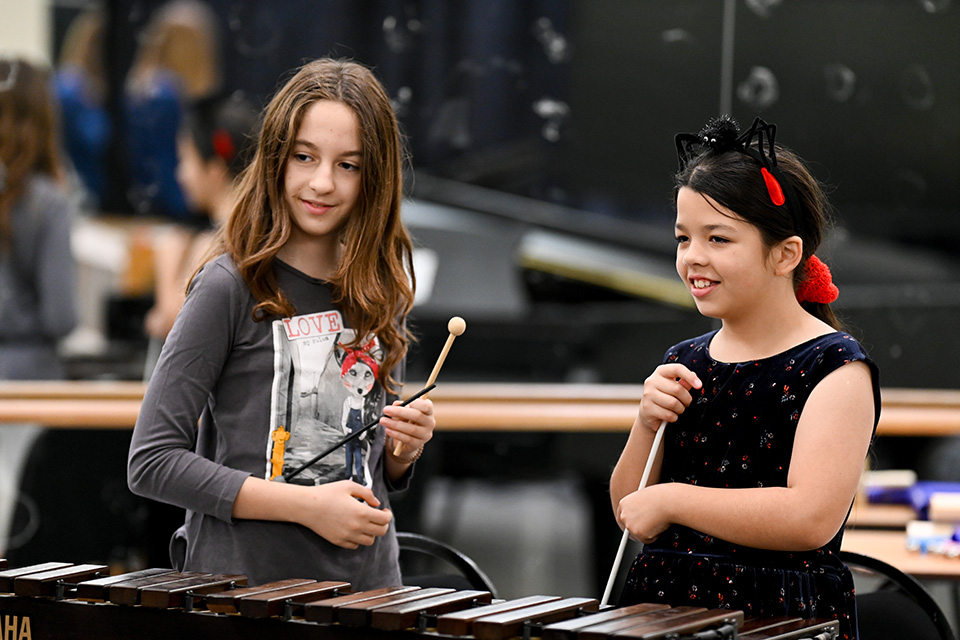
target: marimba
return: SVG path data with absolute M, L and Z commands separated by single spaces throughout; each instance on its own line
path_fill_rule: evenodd
M 837 621 L 790 618 L 746 618 L 741 611 L 647 604 L 600 610 L 597 599 L 579 597 L 535 596 L 495 601 L 487 591 L 401 586 L 355 592 L 344 582 L 291 579 L 250 587 L 243 575 L 178 572 L 170 569 L 149 569 L 118 575 L 107 575 L 107 566 L 50 562 L 12 570 L 0 559 L 0 640 L 71 640 L 135 638 L 139 640 L 231 638 L 239 640 L 272 638 L 290 640 L 505 640 L 513 638 L 552 640 L 647 640 L 692 637 L 707 639 L 785 640 L 792 639 L 831 640 L 837 637 Z

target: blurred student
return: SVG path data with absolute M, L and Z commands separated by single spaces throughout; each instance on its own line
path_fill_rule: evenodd
M 64 171 L 57 141 L 59 125 L 49 70 L 20 59 L 0 59 L 0 380 L 56 379 L 64 377 L 64 366 L 58 354 L 58 342 L 74 328 L 76 321 L 74 293 L 76 268 L 70 245 L 70 237 L 75 208 L 64 187 Z M 10 518 L 23 457 L 39 431 L 35 427 L 5 425 L 0 431 L 0 552 L 5 551 Z
M 176 139 L 182 123 L 185 105 L 214 95 L 220 88 L 219 35 L 216 18 L 209 6 L 196 0 L 173 0 L 160 7 L 146 26 L 132 65 L 128 73 L 123 96 L 124 131 L 131 181 L 129 196 L 136 213 L 181 219 L 189 217 L 189 210 L 176 177 L 177 156 Z
M 169 332 L 185 298 L 185 288 L 190 275 L 199 267 L 208 251 L 216 231 L 228 219 L 235 202 L 235 180 L 248 161 L 248 144 L 256 133 L 258 110 L 239 92 L 229 96 L 206 99 L 193 104 L 177 138 L 178 161 L 176 176 L 188 206 L 195 215 L 192 219 L 181 224 L 168 225 L 159 230 L 154 241 L 155 271 L 155 304 L 146 316 L 145 327 L 150 338 L 162 342 Z
M 86 200 L 91 207 L 96 207 L 104 202 L 110 183 L 106 169 L 106 158 L 113 131 L 113 126 L 106 106 L 107 82 L 103 58 L 103 44 L 105 21 L 102 9 L 94 8 L 85 11 L 74 19 L 65 36 L 54 81 L 62 118 L 63 145 L 87 196 Z

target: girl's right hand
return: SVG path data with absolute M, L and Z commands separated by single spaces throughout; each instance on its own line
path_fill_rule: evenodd
M 701 389 L 702 384 L 697 375 L 683 364 L 661 364 L 644 382 L 639 414 L 641 423 L 655 433 L 663 421 L 671 423 L 676 421 L 681 413 L 691 404 L 693 398 L 690 389 Z
M 379 508 L 380 502 L 370 488 L 348 480 L 335 482 L 308 488 L 308 503 L 297 521 L 335 545 L 353 550 L 361 545 L 368 546 L 373 544 L 377 537 L 386 535 L 393 515 L 389 510 Z

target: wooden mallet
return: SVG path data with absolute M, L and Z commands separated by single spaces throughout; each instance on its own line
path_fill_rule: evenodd
M 433 385 L 456 337 L 463 334 L 466 328 L 466 323 L 464 319 L 458 316 L 454 316 L 448 322 L 447 326 L 449 334 L 437 361 L 432 370 L 424 387 L 429 387 Z M 394 456 L 398 456 L 403 446 L 403 442 L 398 442 L 393 452 Z

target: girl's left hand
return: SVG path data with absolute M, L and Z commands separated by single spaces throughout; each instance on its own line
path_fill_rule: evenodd
M 617 508 L 616 517 L 621 526 L 630 532 L 631 537 L 645 544 L 653 543 L 670 525 L 667 508 L 670 503 L 669 490 L 670 484 L 656 484 L 630 493 L 621 500 Z
M 393 442 L 386 445 L 395 447 L 398 442 L 404 444 L 398 456 L 403 457 L 417 451 L 432 438 L 436 423 L 433 411 L 433 402 L 427 398 L 420 398 L 405 406 L 400 406 L 400 400 L 384 408 L 384 416 L 379 423 L 384 426 L 386 433 Z

